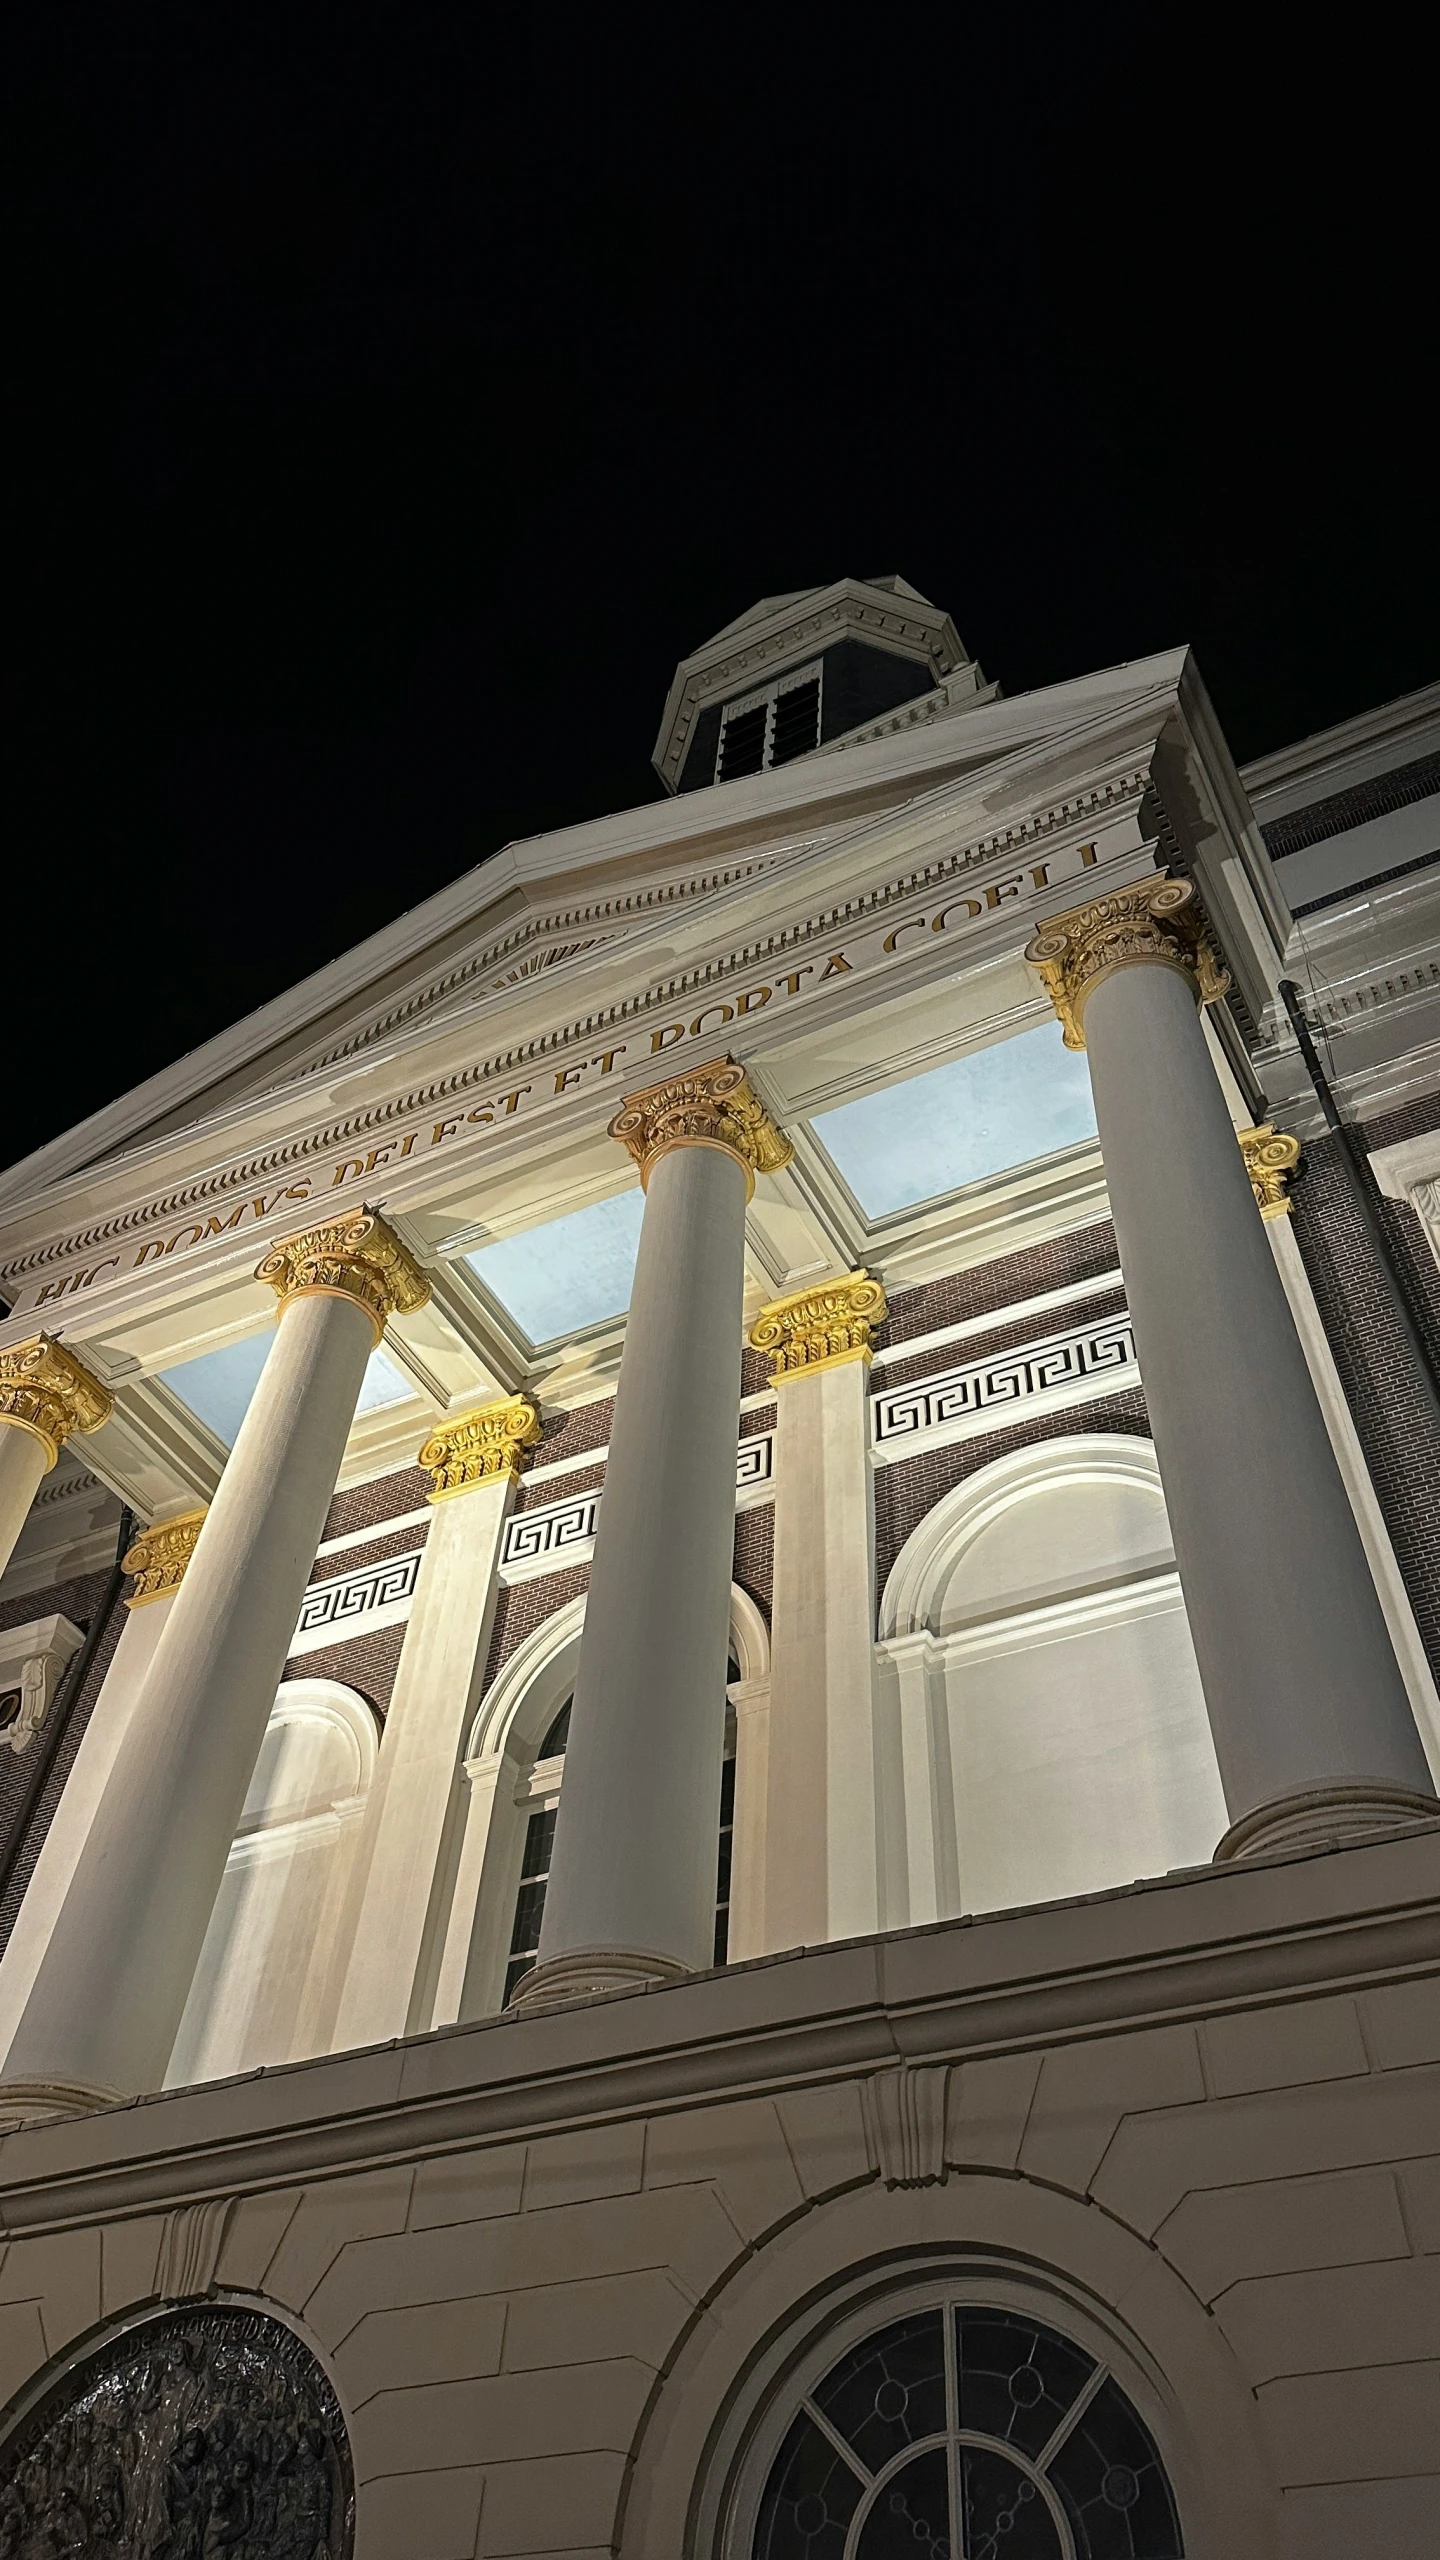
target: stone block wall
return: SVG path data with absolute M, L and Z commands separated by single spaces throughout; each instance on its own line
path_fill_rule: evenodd
M 348 2417 L 359 2489 L 358 2560 L 712 2559 L 725 2469 L 776 2341 L 810 2337 L 842 2298 L 931 2270 L 1048 2302 L 1052 2324 L 1094 2335 L 1156 2436 L 1174 2484 L 1192 2560 L 1433 2560 L 1440 2497 L 1440 1825 L 1402 1838 L 820 1950 L 539 2017 L 501 2020 L 156 2100 L 6 2141 L 0 2161 L 0 2394 L 14 2411 L 60 2363 L 148 2304 L 226 2294 L 277 2308 L 327 2364 Z

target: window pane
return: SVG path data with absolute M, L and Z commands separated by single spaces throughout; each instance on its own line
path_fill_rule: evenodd
M 771 764 L 777 766 L 813 749 L 819 741 L 820 684 L 817 678 L 808 683 L 781 691 L 776 702 Z
M 722 727 L 718 779 L 724 780 L 757 773 L 763 768 L 768 704 L 763 704 L 727 720 Z
M 946 2425 L 943 2328 L 939 2310 L 921 2313 L 881 2331 L 840 2361 L 813 2395 L 816 2404 L 872 2472 L 879 2470 L 908 2444 L 944 2431 Z
M 1048 2474 L 1061 2495 L 1074 2532 L 1079 2560 L 1181 2560 L 1182 2545 L 1175 2507 L 1155 2447 L 1140 2419 L 1112 2379 L 1104 2384 L 1049 2467 Z
M 792 2425 L 767 2483 L 754 2545 L 754 2560 L 843 2560 L 847 2526 L 863 2494 L 861 2482 L 810 2418 L 802 2413 Z
M 1051 2332 L 1004 2312 L 969 2309 L 957 2313 L 960 2427 L 1014 2444 L 1033 2457 L 1041 2453 L 1094 2370 L 1092 2359 Z
M 1004 2560 L 1064 2560 L 1063 2546 L 1056 2525 L 1038 2488 L 1002 2456 L 971 2447 L 962 2453 L 963 2549 L 967 2555 L 1004 2554 Z
M 1048 1023 L 812 1119 L 811 1126 L 867 1216 L 883 1216 L 1041 1158 L 1096 1135 L 1086 1056 L 1065 1050 L 1061 1026 Z
M 947 2455 L 944 2448 L 935 2448 L 901 2470 L 881 2492 L 860 2533 L 856 2560 L 950 2560 L 951 2543 Z M 1006 2560 L 1029 2560 L 1028 2547 L 1005 2543 Z M 981 2539 L 964 2547 L 978 2556 L 988 2548 Z
M 573 1701 L 573 1697 L 566 1700 L 549 1727 L 536 1757 L 542 1761 L 558 1756 L 566 1750 Z
M 474 1251 L 464 1258 L 532 1343 L 549 1342 L 625 1311 L 629 1305 L 644 1205 L 643 1193 L 636 1188 Z

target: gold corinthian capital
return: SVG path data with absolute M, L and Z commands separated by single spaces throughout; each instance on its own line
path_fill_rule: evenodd
M 778 1171 L 792 1160 L 793 1150 L 749 1085 L 744 1069 L 726 1057 L 684 1072 L 629 1097 L 609 1126 L 609 1134 L 626 1146 L 638 1167 L 644 1189 L 659 1158 L 674 1147 L 715 1147 L 737 1158 L 746 1177 L 747 1199 L 753 1195 L 755 1173 Z
M 412 1313 L 427 1303 L 431 1288 L 415 1260 L 388 1224 L 374 1212 L 363 1208 L 326 1226 L 289 1238 L 272 1249 L 257 1266 L 255 1277 L 275 1290 L 281 1313 L 293 1299 L 307 1295 L 333 1295 L 360 1306 L 371 1319 L 377 1344 L 391 1315 Z
M 1267 1222 L 1292 1214 L 1293 1205 L 1286 1187 L 1300 1160 L 1301 1141 L 1266 1124 L 1238 1131 L 1238 1140 L 1261 1217 Z
M 181 1584 L 207 1514 L 207 1506 L 203 1505 L 143 1530 L 123 1558 L 123 1570 L 136 1579 L 125 1605 L 132 1610 L 174 1594 Z
M 862 1269 L 774 1301 L 763 1309 L 750 1334 L 751 1348 L 770 1355 L 772 1385 L 795 1375 L 871 1357 L 873 1330 L 886 1319 L 887 1304 L 882 1284 Z
M 1120 969 L 1141 964 L 1165 966 L 1184 976 L 1200 1004 L 1212 1003 L 1224 994 L 1231 981 L 1214 950 L 1189 880 L 1150 877 L 1046 920 L 1024 952 L 1044 981 L 1063 1028 L 1065 1046 L 1084 1050 L 1083 1013 L 1094 988 Z
M 110 1416 L 114 1408 L 110 1395 L 63 1345 L 44 1334 L 0 1351 L 0 1423 L 8 1423 L 37 1437 L 46 1451 L 46 1472 L 56 1464 L 61 1447 L 72 1434 L 97 1430 Z
M 525 1452 L 539 1442 L 542 1428 L 536 1407 L 526 1398 L 505 1398 L 441 1424 L 421 1446 L 417 1464 L 432 1471 L 433 1485 L 428 1500 L 439 1502 L 493 1480 L 519 1478 Z

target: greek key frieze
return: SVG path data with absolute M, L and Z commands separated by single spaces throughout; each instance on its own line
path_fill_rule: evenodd
M 1002 1422 L 1006 1413 L 1056 1389 L 1083 1388 L 1099 1395 L 1137 1374 L 1133 1327 L 1127 1311 L 957 1367 L 872 1396 L 872 1442 L 877 1450 L 909 1442 L 947 1426 L 987 1416 Z
M 583 1560 L 594 1537 L 603 1488 L 598 1488 L 513 1515 L 508 1523 L 501 1561 L 501 1572 L 513 1580 Z M 736 1496 L 742 1496 L 770 1483 L 773 1471 L 773 1433 L 742 1439 L 736 1448 Z
M 295 1637 L 313 1637 L 318 1631 L 336 1629 L 351 1633 L 354 1621 L 412 1601 L 423 1551 L 421 1547 L 309 1587 L 303 1600 Z

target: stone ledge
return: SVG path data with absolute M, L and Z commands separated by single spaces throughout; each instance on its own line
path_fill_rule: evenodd
M 596 1998 L 529 2018 L 513 2013 L 382 2046 L 138 2100 L 53 2126 L 16 2131 L 0 2142 L 0 2234 L 11 2237 L 161 2208 L 202 2194 L 241 2194 L 546 2131 L 871 2074 L 904 2059 L 972 2061 L 1254 2008 L 1275 2000 L 1435 1973 L 1440 1931 L 1440 1822 L 1322 1854 L 1309 1851 L 1175 1876 L 1094 1896 L 767 1957 L 668 1986 Z

